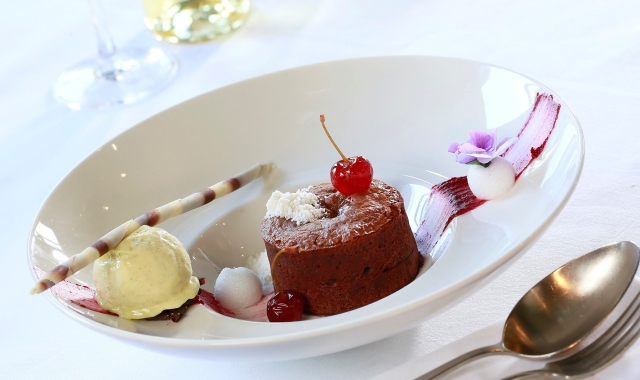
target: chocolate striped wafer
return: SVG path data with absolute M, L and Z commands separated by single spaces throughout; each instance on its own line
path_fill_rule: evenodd
M 143 225 L 154 226 L 168 219 L 195 209 L 234 191 L 260 177 L 269 173 L 274 167 L 270 164 L 259 164 L 226 181 L 220 182 L 182 199 L 179 199 L 154 209 L 132 220 L 127 221 L 110 232 L 81 252 L 69 258 L 41 277 L 31 290 L 31 294 L 41 293 L 80 270 L 112 249 L 124 239 Z

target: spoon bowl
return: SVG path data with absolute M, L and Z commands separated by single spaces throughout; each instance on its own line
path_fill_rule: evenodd
M 503 331 L 502 341 L 497 344 L 476 349 L 454 359 L 419 377 L 423 380 L 437 378 L 449 372 L 460 365 L 493 354 L 507 354 L 529 358 L 546 359 L 566 351 L 578 344 L 592 332 L 609 316 L 625 293 L 633 280 L 640 261 L 640 248 L 632 242 L 624 241 L 601 247 L 567 263 L 544 278 L 533 287 L 518 301 L 506 320 Z
M 577 344 L 600 324 L 619 302 L 634 277 L 640 256 L 636 244 L 629 242 L 622 242 L 602 247 L 569 262 L 546 277 L 533 287 L 520 299 L 507 318 L 503 332 L 503 346 L 513 352 L 529 356 L 540 356 L 553 355 L 569 349 Z

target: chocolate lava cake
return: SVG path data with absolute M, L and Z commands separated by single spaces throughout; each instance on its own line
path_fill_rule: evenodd
M 306 297 L 305 312 L 316 315 L 331 315 L 355 309 L 376 301 L 404 287 L 416 277 L 420 264 L 420 255 L 405 211 L 402 197 L 396 189 L 378 180 L 374 180 L 367 191 L 349 196 L 342 195 L 329 183 L 314 186 L 307 190 L 317 196 L 321 207 L 325 210 L 324 217 L 299 226 L 295 221 L 276 216 L 264 218 L 261 231 L 271 266 L 276 291 L 291 290 L 298 291 Z M 284 249 L 278 257 L 274 266 L 273 261 L 277 253 Z

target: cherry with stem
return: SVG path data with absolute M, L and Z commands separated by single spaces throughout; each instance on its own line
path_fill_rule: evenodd
M 347 158 L 339 148 L 331 136 L 325 124 L 325 119 L 324 115 L 320 115 L 320 121 L 327 136 L 335 148 L 342 158 L 332 166 L 330 173 L 331 183 L 341 194 L 347 196 L 366 191 L 370 186 L 373 176 L 373 169 L 371 163 L 365 158 L 361 156 L 356 156 Z

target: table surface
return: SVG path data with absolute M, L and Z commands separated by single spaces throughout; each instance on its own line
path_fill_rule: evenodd
M 200 377 L 281 379 L 286 378 L 324 379 L 329 378 L 367 379 L 503 319 L 522 294 L 540 279 L 565 262 L 600 245 L 621 240 L 640 241 L 640 156 L 632 152 L 640 144 L 638 116 L 640 77 L 640 5 L 635 1 L 558 1 L 517 2 L 502 0 L 407 1 L 257 0 L 247 24 L 229 36 L 203 45 L 172 45 L 156 42 L 144 27 L 142 2 L 119 0 L 103 1 L 109 26 L 117 46 L 161 46 L 177 56 L 181 66 L 177 78 L 165 91 L 137 104 L 100 111 L 73 111 L 53 100 L 50 87 L 60 72 L 97 52 L 87 3 L 68 0 L 55 0 L 31 6 L 1 0 L 5 14 L 0 24 L 0 51 L 4 52 L 0 64 L 0 198 L 5 199 L 0 224 L 0 240 L 4 245 L 0 274 L 10 286 L 2 292 L 0 363 L 0 378 L 115 378 L 196 378 Z M 74 166 L 108 140 L 154 114 L 197 95 L 248 78 L 293 67 L 332 60 L 381 55 L 428 55 L 464 58 L 504 67 L 539 80 L 563 97 L 581 121 L 586 141 L 586 156 L 583 174 L 571 200 L 546 233 L 526 254 L 495 281 L 449 311 L 406 332 L 369 345 L 321 357 L 284 362 L 241 365 L 167 357 L 118 342 L 75 323 L 54 308 L 44 297 L 30 297 L 27 290 L 33 285 L 26 260 L 27 236 L 34 216 L 52 188 Z

